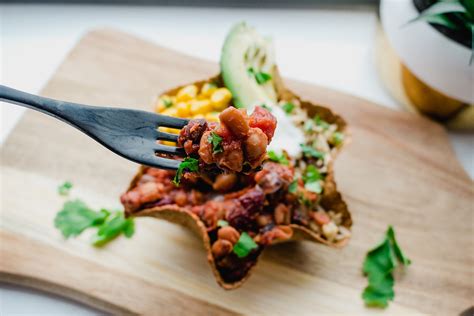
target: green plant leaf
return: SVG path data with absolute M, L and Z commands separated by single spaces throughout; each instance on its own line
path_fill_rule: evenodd
M 223 220 L 218 220 L 217 225 L 219 227 L 224 227 L 229 226 L 229 223 L 227 221 Z
M 471 19 L 474 19 L 474 1 L 472 0 L 461 0 L 461 4 L 463 5 L 467 12 L 467 13 Z
M 325 155 L 323 152 L 321 152 L 310 146 L 302 144 L 300 144 L 301 150 L 302 148 L 303 155 L 307 157 L 311 157 L 319 159 L 323 159 Z
M 289 165 L 289 162 L 286 156 L 282 153 L 279 155 L 277 154 L 273 151 L 268 151 L 267 153 L 270 160 L 278 163 L 284 165 Z
M 393 227 L 389 225 L 389 227 L 386 234 L 393 250 L 399 262 L 406 266 L 411 264 L 411 260 L 405 256 L 398 244 Z
M 434 23 L 443 25 L 450 28 L 457 28 L 456 24 L 449 19 L 444 14 L 448 13 L 452 13 L 459 12 L 466 13 L 466 10 L 462 4 L 457 1 L 451 1 L 449 2 L 438 2 L 432 5 L 428 8 L 422 11 L 419 16 L 409 21 L 408 23 L 419 21 L 426 21 L 430 23 Z
M 290 102 L 285 102 L 287 103 L 283 104 L 282 108 L 287 114 L 291 114 L 295 107 L 295 105 L 294 104 Z
M 319 181 L 315 181 L 313 182 L 307 182 L 305 185 L 305 189 L 307 189 L 309 191 L 314 192 L 319 194 L 322 193 L 322 187 Z

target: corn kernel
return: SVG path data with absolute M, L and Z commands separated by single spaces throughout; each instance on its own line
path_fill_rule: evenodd
M 169 108 L 173 105 L 173 101 L 172 98 L 166 95 L 165 95 L 158 97 L 155 107 L 155 111 L 159 113 L 163 112 L 165 109 Z
M 161 141 L 161 144 L 169 146 L 176 146 L 176 143 L 175 142 L 167 141 Z
M 224 88 L 219 88 L 212 94 L 210 99 L 213 107 L 215 111 L 221 111 L 226 108 L 228 104 L 232 98 L 232 95 L 228 89 Z
M 203 114 L 197 114 L 193 116 L 194 119 L 198 119 L 205 118 Z
M 205 118 L 206 120 L 212 122 L 219 122 L 219 113 L 217 112 L 211 112 L 207 114 L 206 113 Z
M 204 83 L 201 89 L 201 95 L 205 97 L 209 97 L 217 90 L 217 86 L 213 83 Z
M 159 127 L 159 129 L 158 130 L 162 132 L 170 133 L 175 134 L 179 134 L 180 132 L 180 130 L 179 129 L 164 127 Z
M 212 106 L 210 101 L 208 100 L 196 100 L 191 102 L 191 106 L 190 108 L 191 114 L 195 115 L 198 114 L 206 114 L 212 111 Z
M 175 117 L 179 116 L 177 114 L 177 109 L 174 107 L 170 108 L 168 108 L 161 112 L 161 114 L 169 116 L 173 116 Z
M 198 88 L 194 85 L 188 85 L 179 90 L 177 94 L 176 95 L 176 99 L 178 102 L 187 101 L 196 98 L 198 92 Z
M 190 110 L 191 107 L 189 103 L 183 102 L 179 102 L 175 107 L 177 111 L 177 115 L 180 117 L 189 117 L 191 113 Z

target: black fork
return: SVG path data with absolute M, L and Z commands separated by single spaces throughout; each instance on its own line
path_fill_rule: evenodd
M 181 156 L 185 155 L 183 148 L 159 144 L 157 140 L 171 141 L 176 142 L 179 135 L 158 131 L 158 127 L 165 127 L 182 129 L 190 120 L 161 115 L 139 110 L 125 109 L 84 105 L 37 96 L 0 85 L 0 101 L 16 104 L 45 113 L 63 121 L 77 128 L 103 145 L 110 150 L 127 159 L 141 164 L 164 169 L 177 169 L 181 161 L 156 156 L 157 153 Z

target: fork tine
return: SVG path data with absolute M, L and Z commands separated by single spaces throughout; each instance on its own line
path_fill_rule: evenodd
M 157 120 L 157 125 L 161 127 L 161 126 L 165 127 L 176 128 L 180 129 L 189 123 L 189 120 L 180 118 L 173 117 L 162 115 L 157 114 L 158 119 Z
M 175 170 L 177 170 L 181 162 L 182 161 L 173 159 L 155 156 L 147 161 L 146 160 L 146 165 L 162 169 Z
M 184 148 L 177 147 L 173 146 L 168 146 L 161 144 L 156 144 L 154 148 L 154 151 L 157 153 L 168 154 L 175 155 L 184 156 L 185 154 Z
M 179 135 L 175 134 L 168 133 L 159 131 L 157 131 L 157 139 L 159 140 L 163 140 L 168 141 L 177 142 Z

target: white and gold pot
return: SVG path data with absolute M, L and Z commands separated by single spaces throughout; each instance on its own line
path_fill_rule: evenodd
M 380 7 L 381 28 L 378 29 L 376 51 L 378 68 L 385 85 L 394 97 L 412 111 L 423 114 L 444 124 L 453 129 L 474 130 L 474 62 L 470 66 L 471 49 L 465 46 L 438 31 L 435 27 L 426 22 L 422 21 L 407 24 L 408 21 L 416 17 L 419 13 L 412 0 L 382 0 Z

